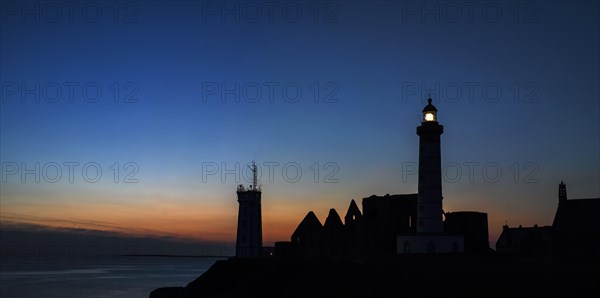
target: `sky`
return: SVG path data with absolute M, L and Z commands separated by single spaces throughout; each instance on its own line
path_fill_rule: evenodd
M 2 231 L 110 234 L 118 237 L 168 239 L 199 243 L 234 243 L 237 220 L 236 185 L 250 183 L 247 165 L 255 159 L 261 171 L 264 244 L 288 239 L 300 220 L 312 209 L 323 223 L 331 207 L 344 215 L 351 200 L 377 195 L 417 192 L 418 138 L 416 131 L 428 96 L 438 108 L 438 120 L 445 130 L 441 138 L 444 211 L 479 211 L 488 213 L 490 243 L 495 242 L 504 225 L 551 225 L 558 202 L 558 183 L 564 179 L 570 199 L 600 197 L 600 3 L 592 1 L 471 2 L 467 1 L 300 1 L 278 2 L 246 1 L 91 1 L 87 2 L 3 1 L 0 5 L 0 158 L 2 165 L 0 220 Z

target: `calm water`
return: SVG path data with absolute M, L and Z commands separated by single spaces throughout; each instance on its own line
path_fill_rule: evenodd
M 3 259 L 0 265 L 0 298 L 59 298 L 88 298 L 101 297 L 126 298 L 147 297 L 152 290 L 158 287 L 177 286 L 185 286 L 203 273 L 220 258 L 180 257 L 110 257 L 76 262 L 60 261 L 46 263 L 38 262 L 25 262 Z

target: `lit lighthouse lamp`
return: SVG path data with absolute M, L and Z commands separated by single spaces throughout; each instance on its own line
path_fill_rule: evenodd
M 425 122 L 437 122 L 436 115 L 437 109 L 432 104 L 432 100 L 430 97 L 428 100 L 428 104 L 423 110 L 423 118 Z

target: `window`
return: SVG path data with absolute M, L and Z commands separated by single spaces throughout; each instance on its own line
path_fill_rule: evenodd
M 412 227 L 412 216 L 409 215 L 408 218 L 408 226 L 409 228 Z
M 424 226 L 424 221 L 423 220 L 419 220 L 419 226 L 422 227 Z

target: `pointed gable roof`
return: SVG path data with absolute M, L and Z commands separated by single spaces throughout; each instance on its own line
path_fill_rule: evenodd
M 333 209 L 330 209 L 329 213 L 324 225 L 324 229 L 328 230 L 331 229 L 340 229 L 344 226 L 339 215 L 336 210 L 332 208 Z
M 355 220 L 362 218 L 362 214 L 355 201 L 352 199 L 345 216 L 345 223 L 347 224 L 352 221 Z
M 321 223 L 313 211 L 310 211 L 304 218 L 300 223 L 292 235 L 292 239 L 296 235 L 306 233 L 319 232 L 321 231 L 323 227 Z

